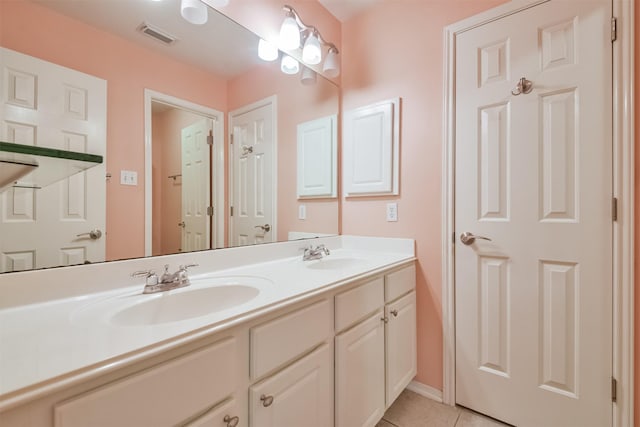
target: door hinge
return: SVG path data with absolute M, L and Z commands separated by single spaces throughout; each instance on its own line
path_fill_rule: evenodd
M 230 216 L 233 216 L 234 215 L 234 211 L 233 206 L 230 206 Z
M 232 133 L 231 132 L 229 140 L 231 145 L 235 144 L 234 143 L 234 134 Z
M 452 234 L 452 242 L 454 245 L 456 241 L 456 237 L 455 230 Z
M 207 215 L 209 216 L 213 216 L 214 214 L 214 207 L 212 206 L 208 206 L 207 209 Z
M 212 133 L 211 135 L 210 133 L 207 137 L 207 144 L 209 145 L 213 145 L 214 141 Z
M 612 402 L 617 402 L 617 381 L 616 379 L 612 377 L 611 380 L 611 392 Z
M 617 40 L 617 18 L 613 17 L 611 19 L 611 41 L 614 42 Z
M 618 217 L 618 202 L 617 198 L 613 198 L 612 201 L 612 217 L 613 221 L 617 221 Z

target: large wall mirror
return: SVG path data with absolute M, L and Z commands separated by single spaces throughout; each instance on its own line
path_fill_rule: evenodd
M 266 63 L 258 58 L 258 37 L 214 9 L 206 8 L 206 23 L 193 25 L 181 16 L 180 0 L 10 0 L 0 0 L 0 56 L 1 72 L 0 141 L 103 155 L 102 164 L 40 189 L 14 187 L 0 193 L 0 272 L 7 272 L 278 241 L 338 233 L 338 199 L 332 194 L 300 198 L 297 192 L 297 148 L 300 129 L 308 129 L 310 123 L 336 123 L 339 110 L 339 88 L 321 76 L 301 71 L 294 75 L 282 73 L 280 60 Z M 337 138 L 335 128 L 308 133 L 305 140 Z M 322 141 L 322 147 L 335 147 L 335 142 Z M 317 173 L 318 167 L 312 162 L 305 165 Z M 334 165 L 332 179 L 338 180 Z

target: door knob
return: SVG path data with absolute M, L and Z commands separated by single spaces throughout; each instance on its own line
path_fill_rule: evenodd
M 224 421 L 227 425 L 227 427 L 235 427 L 237 426 L 239 422 L 239 418 L 238 416 L 234 416 L 232 417 L 228 415 L 224 415 L 226 416 L 223 419 L 223 423 Z
M 254 227 L 254 228 L 258 228 L 262 229 L 263 232 L 269 232 L 271 228 L 272 227 L 268 224 L 264 224 L 266 225 L 259 225 Z
M 264 407 L 268 407 L 269 406 L 273 403 L 274 397 L 272 396 L 261 395 L 260 400 L 261 400 Z
M 469 232 L 465 232 L 460 235 L 460 239 L 463 244 L 468 245 L 472 245 L 475 241 L 476 239 L 480 239 L 484 240 L 491 241 L 491 239 L 487 237 L 475 235 Z
M 77 234 L 77 237 L 83 237 L 87 236 L 91 238 L 92 240 L 96 240 L 100 238 L 102 235 L 102 234 L 101 230 L 97 229 L 94 229 L 87 233 L 85 233 Z

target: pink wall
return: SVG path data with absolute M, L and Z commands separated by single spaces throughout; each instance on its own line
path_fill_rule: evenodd
M 0 24 L 0 42 L 2 46 L 93 75 L 107 80 L 108 114 L 106 166 L 113 177 L 107 185 L 107 260 L 144 256 L 144 88 L 151 89 L 225 112 L 227 95 L 225 81 L 208 72 L 159 55 L 129 42 L 23 0 L 3 1 L 3 9 Z M 134 187 L 119 185 L 120 170 L 138 171 L 138 186 Z
M 400 196 L 392 198 L 379 198 L 344 200 L 342 207 L 342 233 L 349 234 L 407 237 L 415 238 L 418 258 L 417 281 L 418 315 L 418 374 L 416 380 L 438 389 L 442 389 L 442 355 L 443 351 L 441 294 L 442 270 L 441 188 L 442 160 L 441 154 L 442 138 L 443 30 L 445 26 L 504 2 L 504 0 L 432 0 L 382 2 L 342 25 L 342 73 L 343 111 L 398 96 L 402 97 L 401 160 Z M 385 206 L 391 199 L 398 203 L 399 222 L 393 223 L 385 221 Z
M 635 374 L 634 383 L 635 410 L 634 415 L 634 425 L 640 426 L 640 290 L 637 285 L 640 281 L 640 222 L 638 218 L 640 217 L 640 133 L 637 128 L 640 124 L 640 3 L 636 0 L 634 5 L 635 33 L 634 37 L 635 47 L 634 57 L 635 69 L 635 127 L 635 136 L 636 140 L 635 145 L 635 175 L 634 179 L 635 189 L 635 213 L 636 217 L 634 222 L 635 230 L 634 242 L 635 252 L 635 316 L 634 343 L 635 359 L 634 370 Z
M 278 157 L 277 185 L 278 197 L 277 213 L 278 217 L 278 240 L 287 240 L 288 231 L 304 231 L 320 233 L 338 233 L 338 199 L 325 199 L 297 201 L 296 188 L 296 180 L 297 124 L 338 113 L 339 103 L 339 89 L 327 81 L 319 78 L 316 85 L 306 86 L 301 84 L 298 75 L 292 76 L 286 75 L 281 72 L 277 63 L 267 63 L 230 81 L 228 86 L 229 94 L 228 105 L 230 111 L 258 101 L 272 95 L 277 94 L 278 116 L 278 139 L 277 143 Z M 298 220 L 297 211 L 299 202 L 305 204 L 307 209 L 307 220 Z

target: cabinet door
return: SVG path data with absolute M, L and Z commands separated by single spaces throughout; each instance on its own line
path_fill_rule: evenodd
M 383 312 L 380 310 L 372 316 L 343 333 L 335 337 L 336 349 L 336 427 L 346 427 L 375 426 L 384 413 L 385 408 L 384 357 L 384 325 Z
M 402 391 L 417 374 L 416 337 L 416 298 L 415 291 L 412 292 L 385 307 L 385 315 L 388 320 L 386 324 L 386 345 L 385 349 L 386 357 L 386 406 L 389 407 Z
M 286 426 L 325 427 L 333 425 L 333 365 L 332 350 L 330 344 L 323 344 L 313 352 L 274 375 L 250 388 L 250 425 L 254 427 L 282 427 Z
M 236 400 L 232 398 L 221 404 L 214 407 L 202 415 L 185 424 L 184 427 L 238 427 L 247 425 L 247 420 L 242 420 Z

